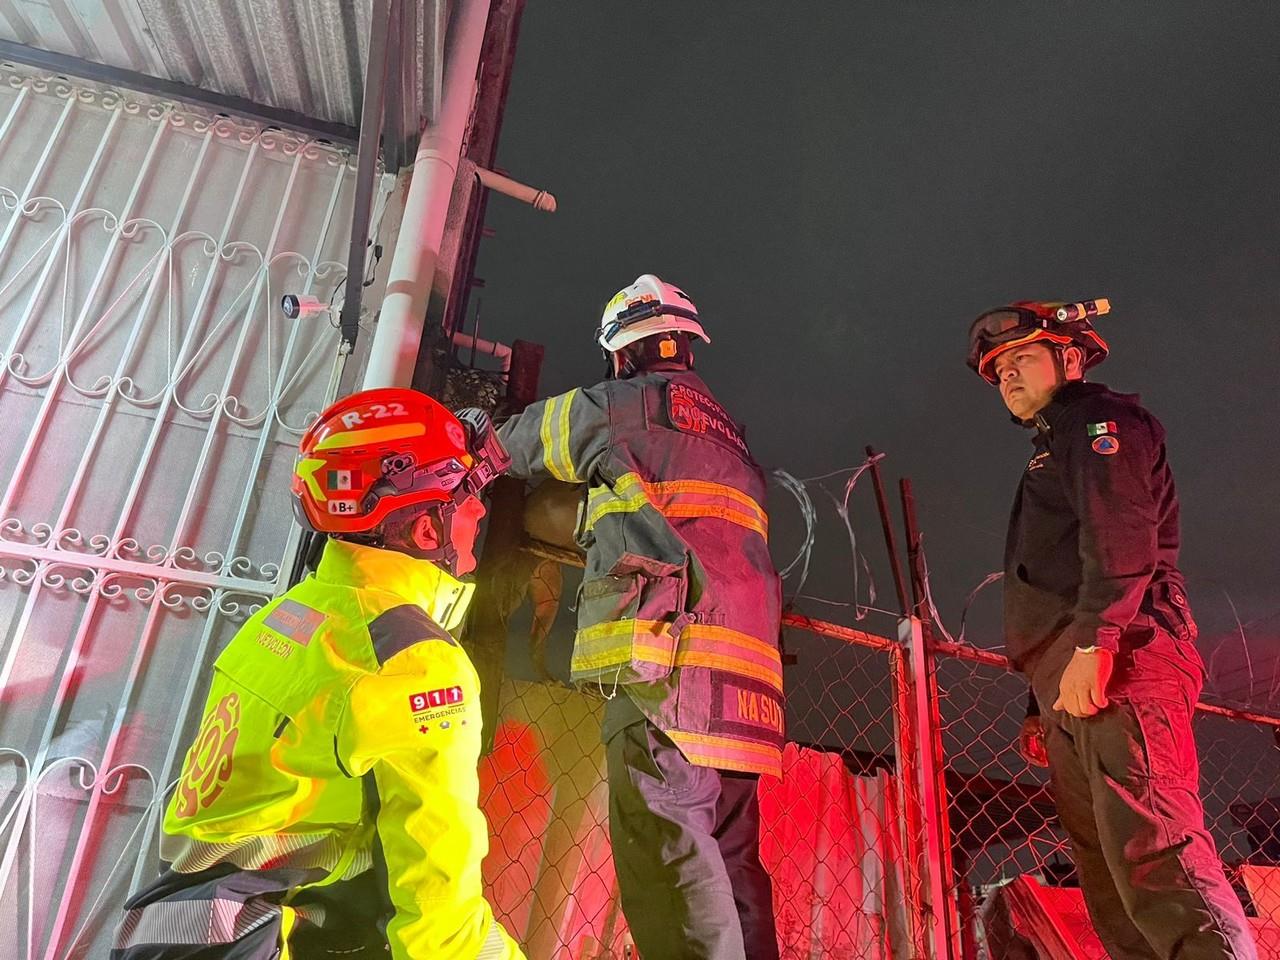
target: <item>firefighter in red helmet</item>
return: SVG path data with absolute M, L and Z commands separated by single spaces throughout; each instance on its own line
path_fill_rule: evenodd
M 161 854 L 170 867 L 159 880 L 130 899 L 111 955 L 114 959 L 384 957 L 408 960 L 523 958 L 482 896 L 480 866 L 487 849 L 487 827 L 477 804 L 481 727 L 477 673 L 451 633 L 464 615 L 473 587 L 459 578 L 474 569 L 473 547 L 484 508 L 478 496 L 509 461 L 485 414 L 475 409 L 454 413 L 412 389 L 377 389 L 350 396 L 326 410 L 302 438 L 292 481 L 295 508 L 303 525 L 329 537 L 315 573 L 251 616 L 215 663 L 207 705 L 165 816 Z
M 587 498 L 577 536 L 587 555 L 570 670 L 574 682 L 607 698 L 604 714 L 611 838 L 623 910 L 642 958 L 656 960 L 695 957 L 711 960 L 776 960 L 778 952 L 769 879 L 758 856 L 759 824 L 756 784 L 759 774 L 779 775 L 784 725 L 780 655 L 780 583 L 768 553 L 764 474 L 751 455 L 740 428 L 693 369 L 693 341 L 709 342 L 691 298 L 675 286 L 647 273 L 609 300 L 595 336 L 609 362 L 608 380 L 536 403 L 500 429 L 517 477 L 587 484 Z
M 1109 347 L 1093 327 L 1092 318 L 1110 311 L 1107 300 L 1074 303 L 1020 302 L 982 314 L 970 327 L 968 364 L 999 392 L 1015 422 L 1032 431 L 1033 454 L 1025 467 L 1012 512 L 1005 556 L 1004 625 L 1006 649 L 1014 666 L 1029 677 L 1032 693 L 1021 746 L 1029 761 L 1049 766 L 1054 803 L 1070 840 L 1088 912 L 1110 957 L 1120 960 L 1188 958 L 1254 960 L 1257 952 L 1247 923 L 1203 820 L 1192 718 L 1204 675 L 1179 560 L 1178 501 L 1166 455 L 1164 429 L 1136 398 L 1085 380 L 1085 372 L 1106 358 Z

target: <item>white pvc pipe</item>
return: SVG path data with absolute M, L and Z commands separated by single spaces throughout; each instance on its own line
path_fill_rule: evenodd
M 458 0 L 451 17 L 451 44 L 447 54 L 443 80 L 443 98 L 438 122 L 424 131 L 414 163 L 401 226 L 389 270 L 385 296 L 371 345 L 363 387 L 410 386 L 422 336 L 429 294 L 431 290 L 463 142 L 474 102 L 480 54 L 488 20 L 490 0 Z
M 475 172 L 478 181 L 487 188 L 531 205 L 540 212 L 556 213 L 557 205 L 554 195 L 544 190 L 530 186 L 486 168 L 477 166 Z
M 500 361 L 502 372 L 509 373 L 512 361 L 512 348 L 508 345 L 498 342 L 475 337 L 469 334 L 461 333 L 455 333 L 452 338 L 455 345 L 460 349 L 472 349 L 480 353 L 493 356 Z

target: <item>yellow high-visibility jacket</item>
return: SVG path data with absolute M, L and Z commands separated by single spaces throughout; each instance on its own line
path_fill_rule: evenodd
M 314 908 L 317 890 L 341 897 L 339 885 L 374 874 L 382 903 L 368 924 L 381 925 L 395 960 L 512 960 L 524 956 L 494 917 L 482 893 L 481 862 L 488 848 L 487 824 L 477 805 L 481 728 L 478 675 L 450 632 L 462 619 L 473 589 L 431 564 L 396 552 L 330 540 L 316 573 L 252 616 L 217 660 L 202 722 L 165 815 L 161 855 L 172 867 L 157 884 L 130 900 L 113 957 L 165 957 L 161 944 L 228 943 L 274 923 L 284 957 L 290 932 L 307 921 L 325 928 L 323 910 Z

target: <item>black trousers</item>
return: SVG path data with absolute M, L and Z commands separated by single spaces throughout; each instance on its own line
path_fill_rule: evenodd
M 1077 718 L 1052 709 L 1063 665 L 1037 670 L 1032 679 L 1045 727 L 1052 791 L 1060 820 L 1069 836 L 1084 898 L 1096 931 L 1113 960 L 1256 960 L 1256 947 L 1240 902 L 1227 879 L 1205 822 L 1198 781 L 1198 763 L 1191 721 L 1200 686 L 1199 658 L 1192 646 L 1152 628 L 1139 648 L 1122 650 L 1108 694 L 1110 706 L 1091 718 Z
M 643 960 L 778 960 L 779 952 L 773 915 L 771 882 L 759 859 L 759 814 L 755 776 L 735 774 L 690 764 L 670 740 L 645 720 L 616 730 L 606 744 L 610 798 L 610 833 L 623 910 Z

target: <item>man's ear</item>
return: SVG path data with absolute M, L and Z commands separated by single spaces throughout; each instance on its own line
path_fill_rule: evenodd
M 417 548 L 426 551 L 437 549 L 441 544 L 434 519 L 430 511 L 425 511 L 416 518 L 411 531 L 412 541 Z
M 1064 375 L 1068 381 L 1084 379 L 1084 361 L 1085 355 L 1082 348 L 1073 344 L 1064 348 L 1062 358 Z

